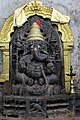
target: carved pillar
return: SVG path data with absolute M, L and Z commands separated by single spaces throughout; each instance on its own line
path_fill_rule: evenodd
M 65 74 L 70 73 L 70 60 L 71 62 L 70 57 L 71 59 L 70 52 L 71 48 L 72 50 L 73 44 L 73 38 L 72 33 L 68 25 L 69 24 L 58 24 L 58 32 L 59 30 L 62 34 L 63 48 L 64 52 L 63 50 L 64 54 L 64 67 L 65 81 L 65 88 L 67 93 L 69 93 L 70 89 L 70 77 Z
M 2 67 L 3 65 L 2 69 L 3 67 L 2 72 L 2 74 L 0 76 L 0 82 L 5 82 L 3 81 L 9 80 L 9 43 L 4 44 L 6 43 L 0 43 L 0 50 L 2 51 L 3 57 L 3 62 Z
M 65 74 L 70 73 L 70 51 L 72 47 L 71 46 L 69 48 L 68 44 L 69 43 L 63 43 L 64 49 L 64 64 L 65 78 L 65 88 L 67 93 L 71 92 L 70 91 L 70 77 Z M 69 44 L 70 46 L 70 42 Z

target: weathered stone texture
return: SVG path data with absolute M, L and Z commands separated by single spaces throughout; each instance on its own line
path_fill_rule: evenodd
M 80 52 L 80 46 L 79 48 L 80 44 L 79 45 L 80 41 L 80 0 L 41 0 L 46 6 L 53 7 L 58 10 L 62 13 L 66 15 L 70 16 L 71 19 L 70 24 L 71 29 L 74 37 L 74 46 L 72 50 L 71 51 L 71 64 L 73 67 L 73 69 L 76 74 L 76 78 L 79 79 L 80 77 L 80 54 L 79 50 Z M 0 30 L 5 20 L 9 15 L 13 13 L 15 9 L 31 1 L 32 0 L 0 0 Z

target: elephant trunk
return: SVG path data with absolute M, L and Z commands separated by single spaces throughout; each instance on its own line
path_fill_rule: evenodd
M 38 47 L 34 47 L 33 49 L 33 53 L 34 59 L 36 59 L 38 61 L 43 61 L 47 59 L 47 53 L 45 52 L 41 52 L 39 48 Z

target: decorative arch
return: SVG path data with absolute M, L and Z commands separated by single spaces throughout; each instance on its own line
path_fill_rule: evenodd
M 68 25 L 70 19 L 69 16 L 62 15 L 61 13 L 53 8 L 47 7 L 41 2 L 37 0 L 35 0 L 15 10 L 13 14 L 12 15 L 8 17 L 3 26 L 0 32 L 0 49 L 3 53 L 3 71 L 1 75 L 0 76 L 0 82 L 5 82 L 3 81 L 9 80 L 9 45 L 11 38 L 10 40 L 10 35 L 13 31 L 14 33 L 14 27 L 19 27 L 23 25 L 27 20 L 30 16 L 36 15 L 40 16 L 44 18 L 49 18 L 51 20 L 52 24 L 56 24 L 58 27 L 58 31 L 62 33 L 62 37 L 64 52 L 64 62 L 65 78 L 65 84 L 66 92 L 69 92 L 70 88 L 70 80 L 68 76 L 66 76 L 66 73 L 69 73 L 70 65 L 70 51 L 73 45 L 73 37 L 70 27 Z

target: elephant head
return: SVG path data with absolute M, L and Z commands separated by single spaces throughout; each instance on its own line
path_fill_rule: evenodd
M 27 42 L 28 40 L 29 44 L 31 43 L 32 44 L 31 47 L 30 46 L 33 56 L 33 58 L 38 61 L 42 61 L 46 60 L 48 55 L 46 50 L 44 50 L 46 45 L 45 43 L 45 39 L 40 30 L 40 26 L 38 26 L 36 22 L 34 22 L 31 27 L 30 31 L 27 37 Z M 42 46 L 43 46 L 43 47 L 42 48 Z
M 47 51 L 43 49 L 41 45 L 39 44 L 35 44 L 37 45 L 33 45 L 32 44 L 31 49 L 33 56 L 33 58 L 38 61 L 45 61 L 47 59 L 48 55 Z

